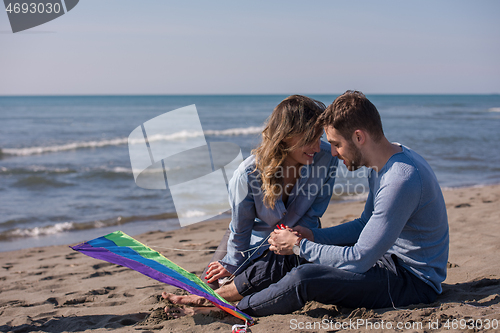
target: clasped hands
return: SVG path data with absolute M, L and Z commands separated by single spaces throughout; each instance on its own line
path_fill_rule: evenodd
M 312 242 L 314 238 L 312 231 L 310 229 L 300 226 L 296 226 L 293 228 L 286 227 L 282 225 L 283 229 L 276 229 L 272 232 L 268 241 L 270 245 L 269 249 L 279 255 L 284 255 L 293 254 L 293 247 L 299 238 L 306 238 Z M 206 273 L 205 279 L 210 283 L 214 282 L 221 278 L 230 276 L 232 274 L 218 262 L 210 263 Z
M 288 255 L 293 254 L 293 247 L 296 243 L 299 238 L 306 238 L 312 241 L 314 240 L 312 231 L 310 229 L 300 226 L 295 226 L 294 228 L 290 228 L 282 225 L 283 228 L 279 229 L 275 229 L 271 234 L 268 242 L 270 245 L 269 250 L 279 255 Z

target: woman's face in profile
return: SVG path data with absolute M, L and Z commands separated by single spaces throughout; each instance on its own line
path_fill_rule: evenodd
M 297 147 L 288 153 L 287 157 L 285 159 L 285 164 L 288 166 L 293 166 L 300 167 L 303 165 L 307 165 L 313 162 L 314 155 L 320 151 L 320 137 L 315 141 L 305 146 Z M 298 135 L 291 138 L 283 140 L 288 147 L 292 147 L 296 145 L 300 140 L 302 136 Z

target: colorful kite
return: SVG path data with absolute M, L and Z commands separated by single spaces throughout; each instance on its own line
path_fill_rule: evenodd
M 73 250 L 78 251 L 88 256 L 130 268 L 156 280 L 185 290 L 192 294 L 200 296 L 205 298 L 219 308 L 250 324 L 253 324 L 253 318 L 249 316 L 236 308 L 216 293 L 208 286 L 196 275 L 188 272 L 162 255 L 120 231 L 116 231 L 105 236 L 71 247 Z

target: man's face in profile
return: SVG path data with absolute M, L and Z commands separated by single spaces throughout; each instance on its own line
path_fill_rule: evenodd
M 324 128 L 328 141 L 331 145 L 331 152 L 332 156 L 337 157 L 343 161 L 349 171 L 354 171 L 358 169 L 363 166 L 362 159 L 362 154 L 360 150 L 355 145 L 352 140 L 348 140 L 343 137 L 333 126 L 328 126 Z

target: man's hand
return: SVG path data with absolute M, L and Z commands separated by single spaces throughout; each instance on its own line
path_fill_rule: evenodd
M 272 232 L 270 237 L 268 241 L 270 245 L 269 249 L 277 254 L 282 255 L 286 255 L 293 254 L 293 247 L 299 238 L 290 228 L 288 228 L 279 230 L 277 229 Z
M 211 262 L 208 269 L 207 270 L 205 278 L 209 284 L 219 279 L 224 277 L 231 276 L 231 273 L 224 268 L 219 262 Z
M 292 229 L 298 237 L 309 239 L 308 240 L 313 242 L 314 240 L 314 236 L 311 230 L 302 226 L 296 226 L 292 228 Z

